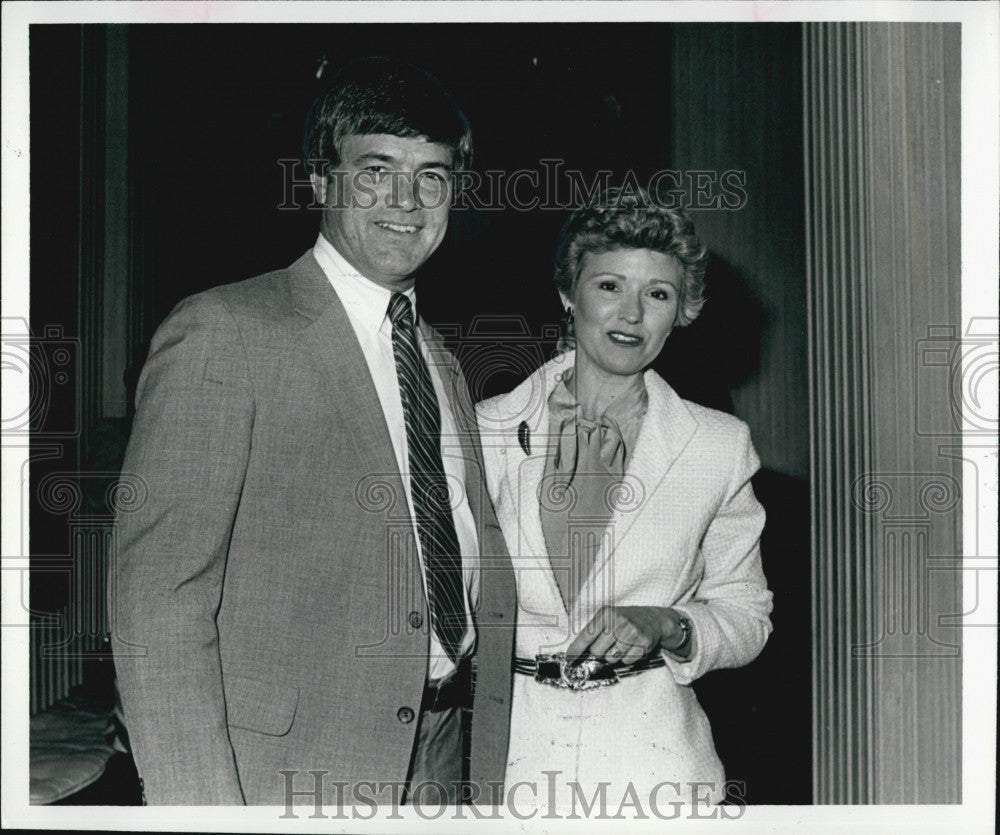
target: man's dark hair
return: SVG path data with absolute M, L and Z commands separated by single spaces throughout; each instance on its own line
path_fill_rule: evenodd
M 311 174 L 322 161 L 334 168 L 340 161 L 339 152 L 343 139 L 349 135 L 388 134 L 406 138 L 422 138 L 451 148 L 454 155 L 454 170 L 465 170 L 471 162 L 472 140 L 469 123 L 454 100 L 437 79 L 419 67 L 397 59 L 381 56 L 372 56 L 352 61 L 337 71 L 326 88 L 316 98 L 307 117 L 303 143 L 304 165 Z

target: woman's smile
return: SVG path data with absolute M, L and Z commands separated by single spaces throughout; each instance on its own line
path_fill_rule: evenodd
M 645 341 L 642 336 L 635 334 L 630 334 L 620 331 L 609 331 L 607 335 L 611 341 L 618 345 L 625 347 L 640 347 Z
M 630 248 L 588 253 L 582 259 L 579 277 L 575 283 L 572 298 L 563 297 L 563 302 L 574 309 L 578 369 L 587 389 L 593 390 L 594 386 L 617 389 L 641 372 L 656 358 L 677 321 L 681 292 L 682 270 L 675 256 L 654 250 Z

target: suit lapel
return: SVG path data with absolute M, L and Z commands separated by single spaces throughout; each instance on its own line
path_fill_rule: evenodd
M 289 267 L 292 302 L 304 325 L 299 335 L 303 347 L 322 371 L 329 384 L 329 392 L 336 404 L 349 403 L 349 408 L 341 410 L 340 416 L 351 435 L 351 444 L 371 467 L 373 473 L 399 473 L 383 411 L 363 353 L 342 303 L 310 251 Z

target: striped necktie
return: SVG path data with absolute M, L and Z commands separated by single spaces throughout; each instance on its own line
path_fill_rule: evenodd
M 396 292 L 390 300 L 388 314 L 392 324 L 392 341 L 406 429 L 412 498 L 423 559 L 429 607 L 435 632 L 448 655 L 456 663 L 466 627 L 461 558 L 440 451 L 440 411 L 428 370 L 418 347 L 411 304 L 405 295 Z

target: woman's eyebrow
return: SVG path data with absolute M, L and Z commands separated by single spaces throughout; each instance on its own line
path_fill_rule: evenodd
M 679 280 L 673 278 L 653 277 L 649 283 L 655 283 L 673 287 L 679 285 Z M 623 280 L 627 280 L 627 276 L 609 271 L 600 272 L 592 274 L 589 278 L 597 278 L 610 277 Z

